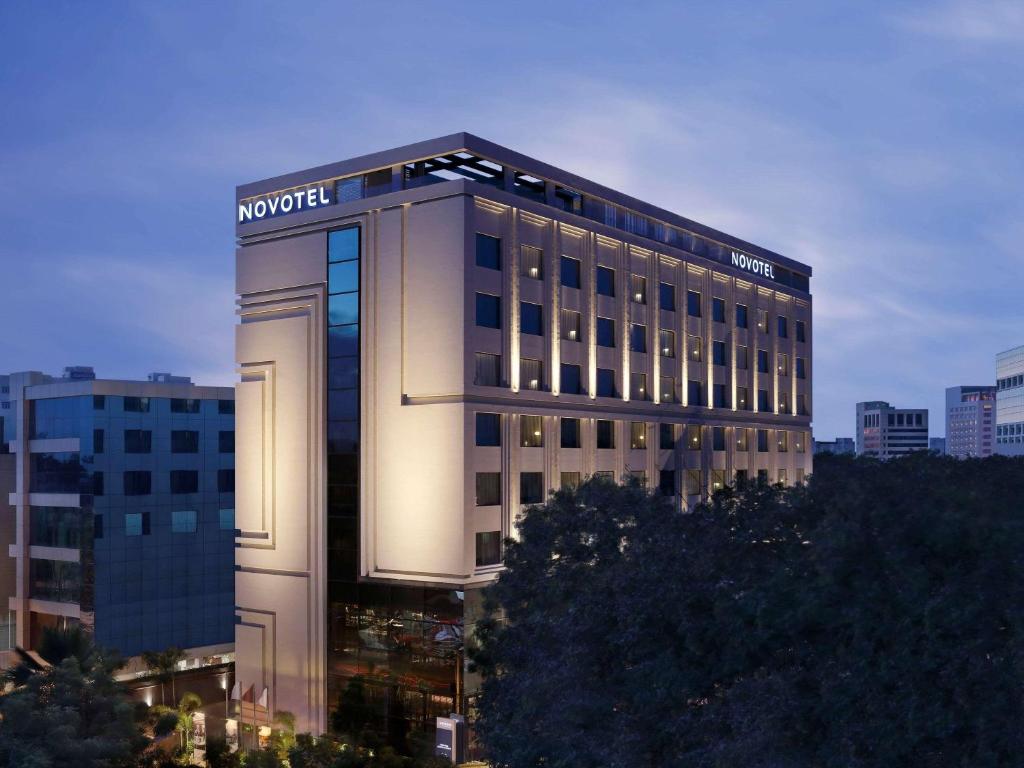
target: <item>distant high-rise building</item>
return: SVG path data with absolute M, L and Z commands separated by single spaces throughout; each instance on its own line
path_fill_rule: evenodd
M 996 437 L 995 452 L 1002 455 L 1024 455 L 1024 346 L 1020 346 L 998 353 L 996 357 Z
M 937 453 L 941 455 L 947 455 L 947 437 L 932 437 L 928 439 L 929 451 Z
M 97 379 L 91 368 L 73 367 L 58 378 L 33 371 L 0 377 L 4 400 L 0 401 L 3 429 L 0 460 L 16 464 L 16 472 L 6 472 L 0 461 L 1 503 L 11 503 L 0 529 L 4 550 L 0 584 L 8 613 L 0 615 L 0 634 L 6 631 L 13 643 L 32 650 L 44 628 L 78 624 L 92 630 L 98 644 L 130 657 L 176 645 L 198 660 L 221 661 L 234 650 L 234 389 L 198 386 L 178 376 L 139 381 Z M 3 578 L 8 564 L 17 576 L 13 589 Z
M 856 454 L 856 446 L 854 438 L 848 437 L 838 437 L 832 441 L 825 441 L 813 440 L 813 452 L 815 455 L 827 453 L 834 454 Z
M 945 453 L 956 458 L 984 457 L 993 454 L 993 436 L 995 420 L 996 387 L 991 385 L 979 385 L 977 386 L 959 386 L 946 388 L 946 426 Z
M 856 450 L 858 455 L 872 456 L 883 460 L 900 456 L 916 451 L 928 450 L 928 409 L 901 409 L 892 407 L 889 403 L 882 401 L 869 401 L 857 403 Z

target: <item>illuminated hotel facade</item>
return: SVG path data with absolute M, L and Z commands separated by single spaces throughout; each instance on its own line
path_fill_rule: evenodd
M 480 592 L 501 570 L 501 544 L 525 505 L 542 501 L 549 491 L 600 473 L 616 480 L 629 476 L 674 498 L 680 511 L 737 480 L 799 483 L 811 470 L 811 268 L 471 135 L 461 133 L 238 187 L 236 200 L 238 305 L 236 632 L 237 680 L 268 690 L 270 710 L 293 712 L 300 730 L 325 731 L 341 694 L 356 674 L 381 718 L 429 723 L 435 715 L 464 710 L 474 688 L 461 648 L 480 609 Z

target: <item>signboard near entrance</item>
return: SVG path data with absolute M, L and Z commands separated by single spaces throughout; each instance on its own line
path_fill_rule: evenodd
M 466 762 L 466 726 L 465 717 L 452 713 L 450 717 L 436 717 L 435 754 L 455 764 Z

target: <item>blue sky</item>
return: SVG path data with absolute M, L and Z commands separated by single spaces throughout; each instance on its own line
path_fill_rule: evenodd
M 1024 285 L 1022 155 L 1024 116 L 1024 3 L 957 0 L 914 3 L 731 2 L 681 3 L 405 3 L 5 3 L 0 6 L 0 328 L 0 370 L 59 370 L 67 364 L 92 364 L 105 376 L 138 378 L 153 370 L 170 370 L 210 384 L 233 381 L 233 188 L 239 183 L 460 130 L 468 130 L 813 265 L 816 436 L 852 435 L 855 401 L 880 398 L 941 413 L 944 386 L 994 380 L 994 353 L 1024 342 L 1019 295 Z

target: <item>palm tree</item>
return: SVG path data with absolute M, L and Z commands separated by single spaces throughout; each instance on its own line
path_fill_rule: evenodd
M 154 672 L 154 676 L 161 684 L 161 704 L 164 704 L 164 686 L 167 681 L 171 681 L 173 702 L 176 698 L 174 685 L 176 668 L 179 661 L 185 658 L 184 652 L 179 648 L 172 646 L 162 651 L 147 651 L 142 654 L 142 658 L 147 667 Z

